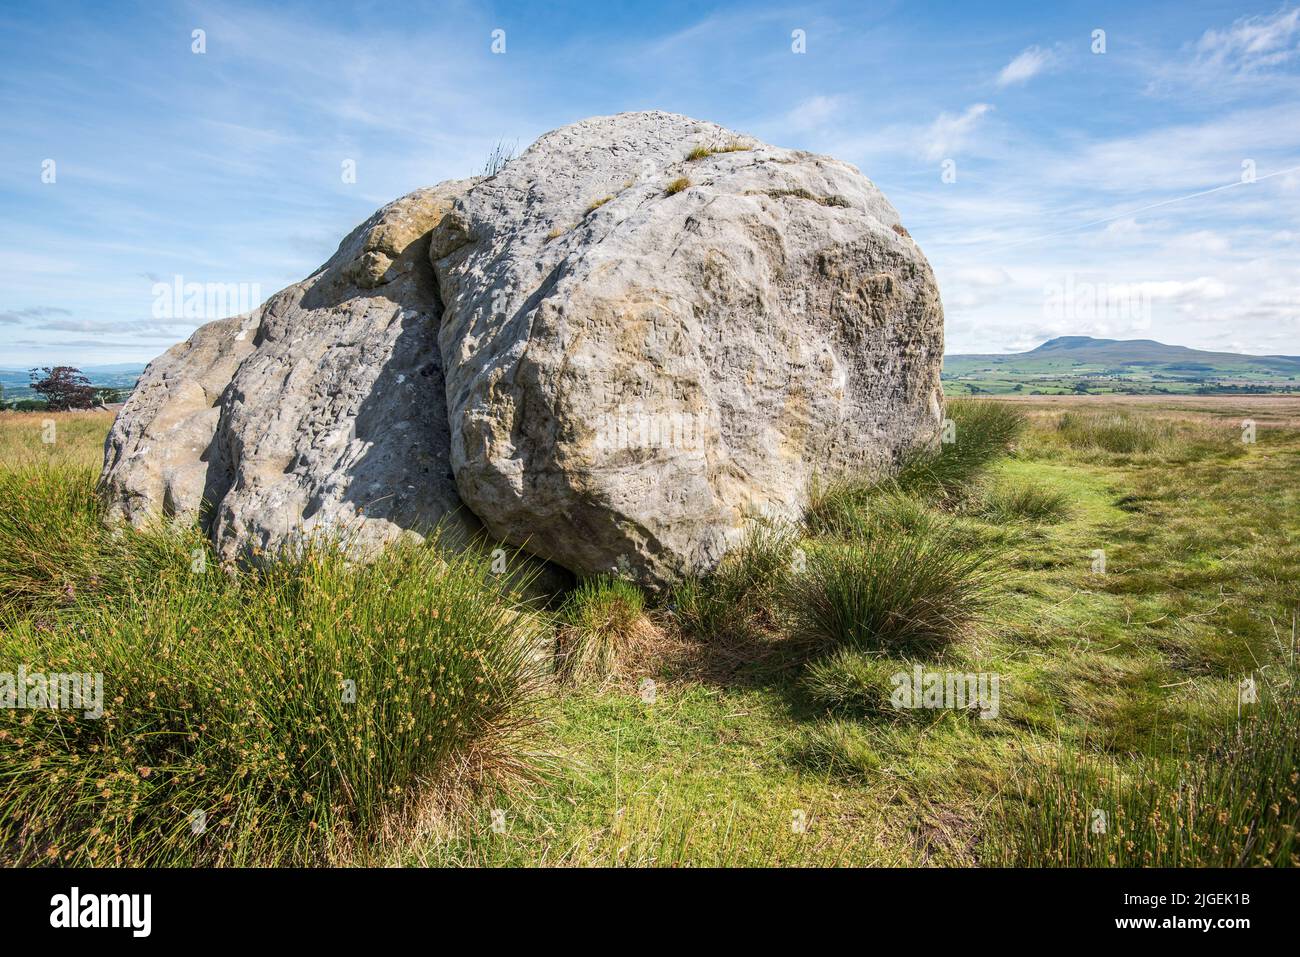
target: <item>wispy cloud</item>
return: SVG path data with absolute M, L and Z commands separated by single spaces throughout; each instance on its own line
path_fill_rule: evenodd
M 923 149 L 926 158 L 933 161 L 953 157 L 967 143 L 982 119 L 994 109 L 992 105 L 985 103 L 975 103 L 960 114 L 941 113 L 931 125 L 924 136 Z
M 1026 82 L 1046 69 L 1052 61 L 1054 55 L 1049 51 L 1036 46 L 1031 46 L 1012 59 L 1000 72 L 996 81 L 998 87 L 1006 87 Z
M 13 324 L 29 320 L 39 320 L 60 315 L 71 315 L 70 310 L 49 306 L 37 306 L 14 310 L 0 311 L 0 323 Z
M 1208 29 L 1197 44 L 1197 51 L 1203 62 L 1219 66 L 1227 66 L 1241 72 L 1250 72 L 1277 66 L 1300 56 L 1300 8 L 1281 9 L 1274 14 L 1242 17 L 1225 29 Z

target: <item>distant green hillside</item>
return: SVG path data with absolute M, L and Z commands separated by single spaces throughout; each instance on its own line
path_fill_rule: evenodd
M 1147 340 L 1098 339 L 1085 336 L 1066 336 L 1053 339 L 1026 353 L 995 355 L 950 355 L 945 358 L 943 373 L 945 392 L 949 395 L 1022 393 L 1026 394 L 1107 393 L 1148 394 L 1300 392 L 1300 356 L 1260 356 L 1204 351 Z

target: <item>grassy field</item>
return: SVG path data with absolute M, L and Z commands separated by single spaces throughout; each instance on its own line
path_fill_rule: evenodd
M 365 571 L 322 554 L 258 572 L 221 573 L 193 530 L 116 534 L 101 529 L 93 485 L 109 416 L 0 414 L 0 480 L 7 502 L 0 529 L 0 670 L 104 670 L 108 714 L 97 724 L 70 714 L 0 710 L 0 851 L 8 862 L 476 865 L 1288 865 L 1300 860 L 1295 645 L 1300 576 L 1300 399 L 954 402 L 955 439 L 937 459 L 912 463 L 894 485 L 848 479 L 820 487 L 800 527 L 758 526 L 717 574 L 654 597 L 621 582 L 596 581 L 544 610 L 493 581 L 485 555 L 448 559 L 432 548 L 400 551 Z M 997 678 L 996 707 L 900 708 L 889 702 L 895 676 L 916 670 Z M 361 674 L 361 711 L 336 707 L 335 680 Z M 194 832 L 195 810 L 212 826 Z

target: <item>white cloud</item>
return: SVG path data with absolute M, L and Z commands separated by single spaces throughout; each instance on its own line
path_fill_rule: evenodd
M 1240 18 L 1225 30 L 1209 30 L 1204 33 L 1197 45 L 1198 56 L 1205 62 L 1246 72 L 1275 66 L 1295 57 L 1300 51 L 1300 8 L 1281 9 L 1271 16 L 1251 16 Z
M 1000 72 L 996 82 L 999 87 L 1005 87 L 1027 81 L 1044 70 L 1052 61 L 1052 53 L 1036 46 L 1031 46 L 1012 59 Z
M 1197 230 L 1172 237 L 1167 244 L 1169 250 L 1218 254 L 1226 253 L 1230 248 L 1230 241 L 1220 233 L 1212 230 Z
M 821 127 L 832 117 L 840 112 L 842 101 L 840 97 L 834 96 L 816 95 L 801 102 L 786 114 L 785 123 L 786 128 L 805 131 Z
M 924 138 L 924 153 L 929 160 L 937 160 L 952 157 L 954 153 L 958 152 L 968 139 L 981 119 L 995 108 L 991 104 L 978 103 L 971 106 L 958 116 L 942 112 L 927 131 Z

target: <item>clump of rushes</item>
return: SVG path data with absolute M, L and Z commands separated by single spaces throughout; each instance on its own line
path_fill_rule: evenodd
M 949 645 L 989 608 L 1003 575 L 993 546 L 970 538 L 950 519 L 940 515 L 910 515 L 905 529 L 889 514 L 866 513 L 850 538 L 821 542 L 809 550 L 804 574 L 792 578 L 784 594 L 784 606 L 796 632 L 823 646 L 924 657 Z
M 111 534 L 104 528 L 102 503 L 96 491 L 95 471 L 70 465 L 30 466 L 0 470 L 0 536 L 0 615 L 34 615 L 49 621 L 67 613 L 76 602 L 86 603 L 124 596 L 136 584 L 189 571 L 192 550 L 205 544 L 198 531 L 157 528 Z
M 776 596 L 795 566 L 797 539 L 794 529 L 776 523 L 755 520 L 749 525 L 740 544 L 728 551 L 716 569 L 706 575 L 688 576 L 673 589 L 671 605 L 682 630 L 700 640 L 711 640 L 724 636 L 751 637 L 776 624 Z
M 25 664 L 29 672 L 103 674 L 103 716 L 96 720 L 77 710 L 0 710 L 0 852 L 8 863 L 56 862 L 77 865 L 304 865 L 336 862 L 421 810 L 462 800 L 482 787 L 513 789 L 537 776 L 540 758 L 533 750 L 543 631 L 531 615 L 503 597 L 489 560 L 473 551 L 453 554 L 427 544 L 398 544 L 362 567 L 336 549 L 320 548 L 232 579 L 215 569 L 194 574 L 188 553 L 176 572 L 124 587 L 124 600 L 88 603 L 51 627 L 20 619 L 4 622 L 2 660 Z
M 1068 519 L 1072 511 L 1069 497 L 1064 492 L 1036 484 L 997 485 L 985 493 L 976 512 L 988 521 L 1000 524 L 1023 522 L 1038 524 L 1054 524 Z
M 595 200 L 589 205 L 585 211 L 584 216 L 589 214 L 609 202 L 615 197 L 612 196 L 606 196 Z
M 1172 441 L 1177 431 L 1173 423 L 1144 416 L 1135 416 L 1124 413 L 1093 413 L 1065 412 L 1058 421 L 1057 429 L 1062 439 L 1070 446 L 1081 449 L 1092 449 L 1121 454 L 1130 454 L 1152 452 Z
M 691 180 L 687 177 L 683 176 L 676 179 L 669 183 L 665 189 L 665 195 L 670 196 L 674 195 L 686 189 L 692 185 Z
M 972 486 L 976 477 L 993 462 L 1007 454 L 1026 426 L 1025 415 L 1009 403 L 990 400 L 964 400 L 949 402 L 948 415 L 952 422 L 951 441 L 941 443 L 938 449 L 917 452 L 904 461 L 893 481 L 897 487 L 907 491 L 942 498 L 953 498 Z
M 567 680 L 575 682 L 604 679 L 620 673 L 624 666 L 653 635 L 654 627 L 645 614 L 645 597 L 637 586 L 625 580 L 612 577 L 600 577 L 584 581 L 569 594 L 559 612 L 560 624 L 558 635 L 557 672 Z
M 953 441 L 940 444 L 937 448 L 918 451 L 907 457 L 893 476 L 849 475 L 814 482 L 804 514 L 805 525 L 812 534 L 843 534 L 846 528 L 856 526 L 862 514 L 869 512 L 882 495 L 892 494 L 914 499 L 926 499 L 944 502 L 959 498 L 973 488 L 977 478 L 989 465 L 1008 452 L 1026 425 L 1025 415 L 1005 402 L 985 401 L 953 401 L 949 406 Z
M 825 482 L 815 481 L 804 514 L 804 523 L 810 534 L 851 538 L 884 523 L 904 532 L 929 521 L 932 510 L 923 499 L 872 480 L 851 476 Z
M 871 655 L 848 649 L 840 649 L 832 655 L 812 661 L 806 666 L 802 682 L 804 689 L 815 704 L 828 711 L 856 716 L 900 718 L 915 715 L 917 711 L 893 707 L 893 696 L 896 688 L 895 675 L 912 675 L 914 662 Z

